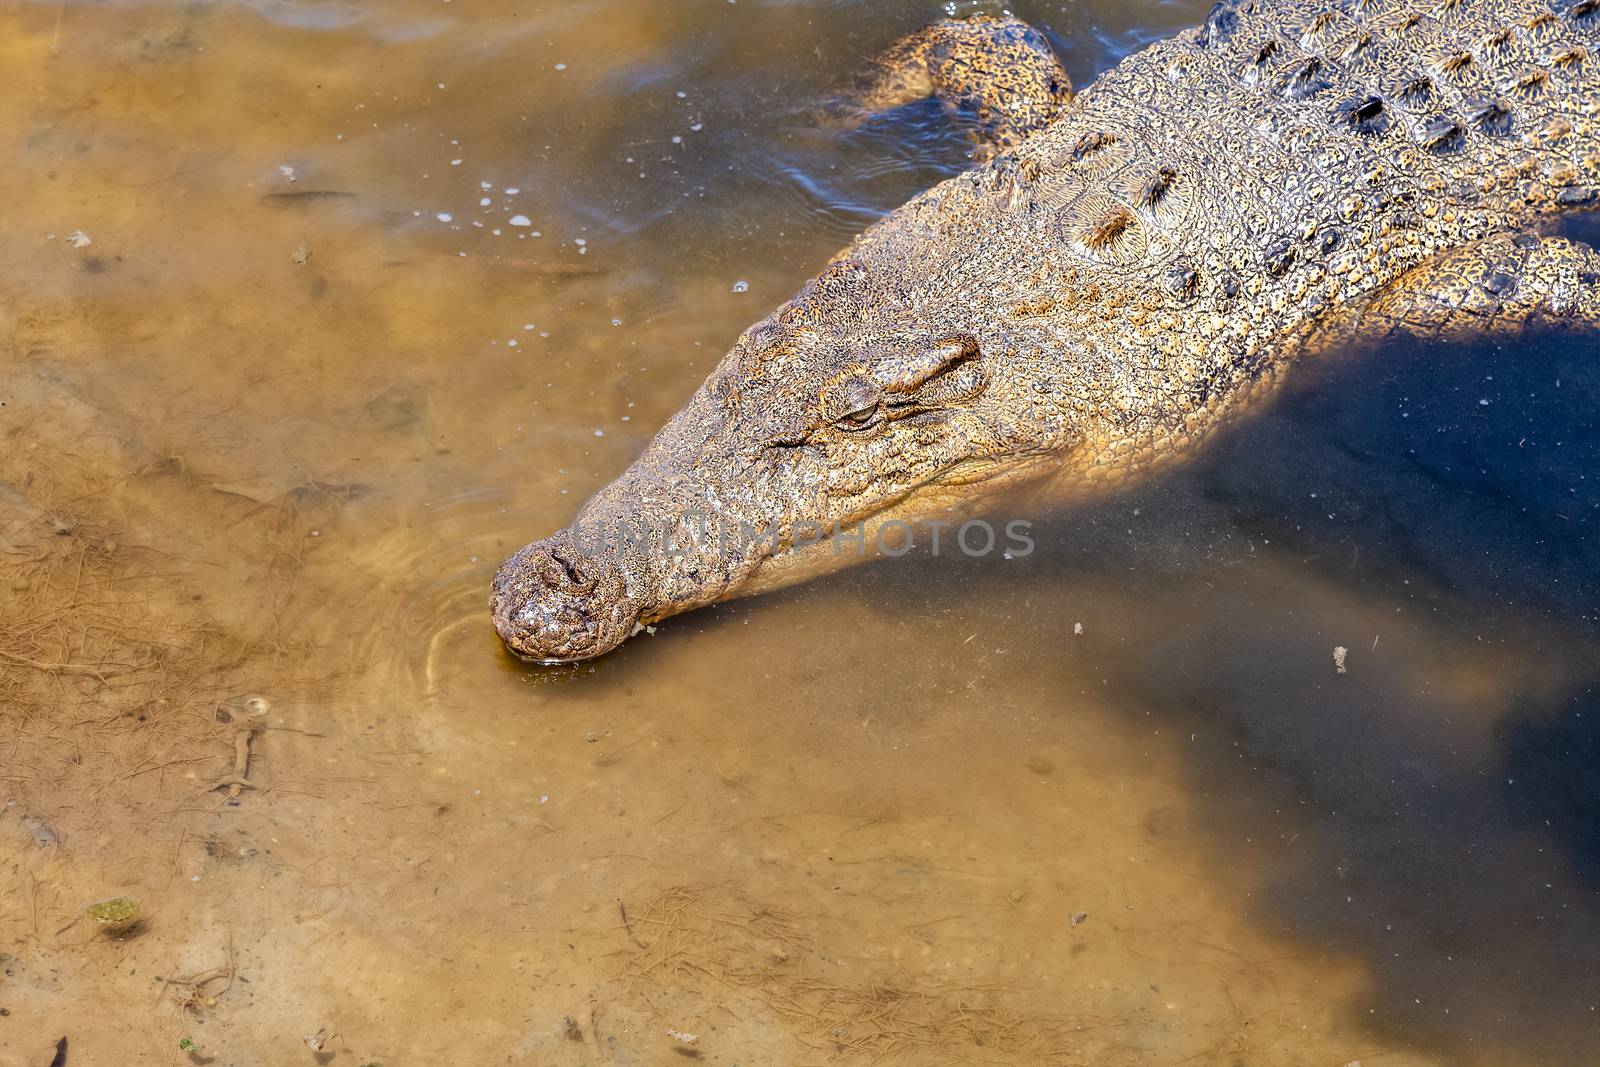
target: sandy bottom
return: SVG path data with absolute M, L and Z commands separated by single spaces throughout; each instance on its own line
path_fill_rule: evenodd
M 264 503 L 241 499 L 144 446 L 61 386 L 32 378 L 7 403 L 40 416 L 3 440 L 0 509 L 4 739 L 2 1063 L 34 1067 L 65 1034 L 71 1063 L 407 1063 L 648 1064 L 693 1059 L 714 1063 L 1423 1063 L 1351 1028 L 1362 969 L 1252 931 L 1239 883 L 1193 843 L 1188 801 L 1172 770 L 1179 738 L 1119 723 L 1104 702 L 1010 676 L 1005 649 L 960 639 L 961 617 L 934 621 L 943 641 L 977 646 L 964 663 L 934 664 L 899 694 L 877 692 L 859 677 L 876 659 L 918 658 L 920 635 L 906 630 L 868 654 L 832 642 L 729 675 L 747 627 L 735 624 L 641 654 L 641 667 L 549 676 L 522 672 L 500 658 L 478 612 L 432 635 L 419 661 L 349 654 L 292 622 L 302 604 L 372 604 L 379 578 L 336 551 L 355 489 L 311 486 Z M 129 931 L 98 928 L 85 905 L 121 895 L 140 901 L 140 921 Z M 243 787 L 229 797 L 241 737 L 249 753 Z M 850 633 L 872 624 L 860 607 L 836 622 Z M 773 626 L 753 607 L 739 621 Z
M 407 609 L 437 610 L 429 575 L 375 573 L 361 522 L 408 524 L 358 485 L 311 483 L 258 500 L 147 444 L 126 417 L 86 404 L 71 384 L 37 368 L 13 382 L 6 408 L 29 415 L 0 442 L 0 657 L 4 658 L 3 978 L 0 1063 L 31 1067 L 65 1034 L 71 1063 L 406 1063 L 650 1064 L 697 1058 L 716 1063 L 1429 1063 L 1362 1032 L 1363 968 L 1252 929 L 1247 876 L 1196 839 L 1173 734 L 1130 721 L 1091 690 L 1064 693 L 1061 677 L 1017 678 L 987 625 L 948 610 L 866 648 L 838 636 L 871 631 L 879 608 L 838 598 L 723 608 L 717 626 L 665 629 L 627 662 L 552 675 L 523 671 L 499 654 L 475 594 L 453 622 L 409 635 Z M 141 919 L 129 932 L 98 928 L 85 906 L 123 895 L 140 901 Z M 1116 657 L 1117 634 L 1060 635 L 1065 658 Z M 314 628 L 350 613 L 379 626 L 359 647 Z M 753 627 L 797 627 L 808 648 L 767 637 L 765 663 L 750 653 Z M 878 663 L 918 663 L 897 687 L 868 676 Z M 1137 610 L 1107 590 L 1088 600 L 1120 617 Z M 240 740 L 249 750 L 243 786 L 229 796 Z M 1246 852 L 1292 845 L 1290 829 Z M 929 638 L 962 658 L 926 656 Z

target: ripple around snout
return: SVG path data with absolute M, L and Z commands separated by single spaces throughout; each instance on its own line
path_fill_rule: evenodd
M 376 578 L 382 592 L 367 633 L 360 639 L 360 654 L 381 686 L 421 697 L 436 696 L 465 674 L 501 669 L 510 660 L 501 650 L 490 615 L 490 589 L 498 566 L 528 537 L 529 519 L 508 509 L 503 491 L 493 487 L 475 487 L 432 500 L 397 520 L 389 531 L 371 540 L 359 563 Z M 540 681 L 558 681 L 573 671 L 541 671 Z
M 386 641 L 397 677 L 410 691 L 423 695 L 435 695 L 446 680 L 465 669 L 459 658 L 449 655 L 454 646 L 471 644 L 468 631 L 473 628 L 485 635 L 492 634 L 487 605 L 487 590 L 494 571 L 493 563 L 485 561 L 456 567 L 413 589 L 396 602 L 388 625 L 380 636 Z

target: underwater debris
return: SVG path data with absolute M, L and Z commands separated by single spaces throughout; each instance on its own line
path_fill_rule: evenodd
M 101 931 L 114 936 L 121 936 L 135 927 L 142 917 L 142 909 L 139 899 L 124 896 L 103 900 L 88 906 L 84 913 Z

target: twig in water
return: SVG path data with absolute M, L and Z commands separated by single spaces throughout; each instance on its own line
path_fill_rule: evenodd
M 647 946 L 640 942 L 633 930 L 623 901 L 619 899 L 619 911 L 622 922 L 629 938 L 635 945 L 642 949 L 646 949 Z
M 208 791 L 226 786 L 228 790 L 226 803 L 236 805 L 244 788 L 258 788 L 248 777 L 250 754 L 250 741 L 253 734 L 253 725 L 247 720 L 240 719 L 235 726 L 234 743 L 235 754 L 232 774 L 215 780 L 209 786 Z

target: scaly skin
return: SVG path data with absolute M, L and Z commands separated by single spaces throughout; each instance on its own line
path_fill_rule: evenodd
M 1595 206 L 1600 187 L 1600 0 L 1224 0 L 1201 27 L 1132 55 L 1073 99 L 1057 64 L 1014 20 L 947 21 L 899 45 L 860 97 L 865 107 L 897 102 L 918 89 L 986 108 L 990 145 L 1021 142 L 923 194 L 870 228 L 789 302 L 750 330 L 635 465 L 583 507 L 577 528 L 527 546 L 504 564 L 493 587 L 494 623 L 513 652 L 538 661 L 566 661 L 604 653 L 645 623 L 784 577 L 838 565 L 853 554 L 800 547 L 812 525 L 930 516 L 995 484 L 1028 483 L 1043 491 L 1111 484 L 1185 454 L 1248 400 L 1268 390 L 1294 356 L 1337 340 L 1397 329 L 1436 333 L 1551 316 L 1600 322 L 1600 257 L 1586 247 L 1530 235 L 1541 216 Z M 706 516 L 721 533 L 682 552 L 689 515 Z M 776 542 L 734 535 L 741 527 L 777 530 Z M 613 534 L 620 523 L 645 536 L 626 541 Z
M 834 102 L 834 117 L 848 122 L 934 95 L 949 109 L 974 120 L 975 158 L 986 159 L 1003 149 L 1013 147 L 1047 126 L 1072 98 L 1071 82 L 1043 34 L 1017 19 L 980 15 L 964 20 L 946 19 L 896 43 L 868 71 L 849 98 Z

